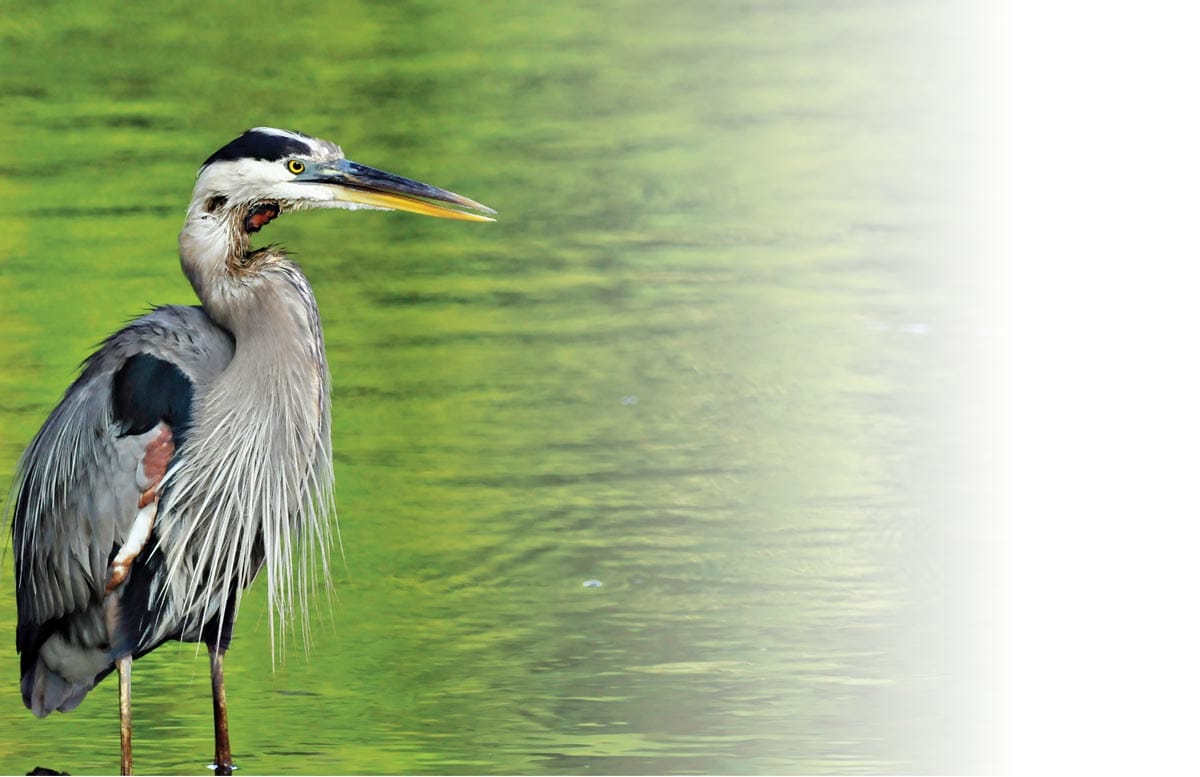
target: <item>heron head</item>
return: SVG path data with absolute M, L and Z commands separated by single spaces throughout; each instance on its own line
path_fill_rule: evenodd
M 262 127 L 250 129 L 211 155 L 198 172 L 191 211 L 231 223 L 244 234 L 256 232 L 282 212 L 312 208 L 400 210 L 444 218 L 474 221 L 494 221 L 494 210 L 458 194 L 347 160 L 338 145 L 292 131 Z

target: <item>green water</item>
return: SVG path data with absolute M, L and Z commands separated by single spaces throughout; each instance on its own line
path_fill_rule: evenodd
M 0 26 L 0 472 L 8 472 L 95 342 L 149 305 L 194 301 L 175 259 L 175 242 L 197 164 L 247 126 L 295 128 L 342 144 L 350 158 L 466 194 L 500 211 L 500 222 L 485 226 L 382 213 L 316 212 L 280 219 L 263 234 L 293 250 L 319 295 L 334 385 L 334 447 L 345 564 L 336 568 L 336 600 L 315 625 L 312 653 L 292 647 L 273 672 L 260 585 L 249 594 L 226 668 L 234 752 L 242 773 L 897 773 L 983 769 L 988 702 L 976 693 L 978 613 L 963 582 L 979 519 L 955 429 L 972 417 L 962 364 L 977 345 L 952 238 L 953 197 L 935 183 L 956 162 L 941 107 L 951 86 L 941 47 L 944 10 L 936 2 L 432 3 L 155 4 L 3 2 Z M 134 668 L 135 762 L 142 773 L 204 773 L 212 752 L 206 664 L 192 646 L 164 646 Z M 118 751 L 115 682 L 108 680 L 75 712 L 37 721 L 21 706 L 16 654 L 0 650 L 0 773 L 23 773 L 37 764 L 78 774 L 115 770 Z M 5 559 L 0 634 L 14 629 L 11 564 Z

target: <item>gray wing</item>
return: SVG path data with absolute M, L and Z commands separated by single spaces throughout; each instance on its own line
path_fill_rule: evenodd
M 27 705 L 38 715 L 74 708 L 111 663 L 104 591 L 110 557 L 123 542 L 137 513 L 139 493 L 137 473 L 152 427 L 169 412 L 174 423 L 184 428 L 190 421 L 191 405 L 232 357 L 233 340 L 198 308 L 170 306 L 159 308 L 111 336 L 90 358 L 21 458 L 14 488 L 17 497 L 12 526 L 18 610 L 17 649 L 22 655 L 22 690 Z M 175 381 L 161 379 L 166 372 L 176 376 Z

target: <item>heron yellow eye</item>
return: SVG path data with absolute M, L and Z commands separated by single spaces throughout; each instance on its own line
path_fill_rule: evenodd
M 288 161 L 286 166 L 289 172 L 297 175 L 305 171 L 305 167 L 304 163 L 298 160 L 293 159 Z

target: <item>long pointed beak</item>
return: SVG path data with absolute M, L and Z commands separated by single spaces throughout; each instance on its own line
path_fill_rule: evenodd
M 486 222 L 495 221 L 496 211 L 480 203 L 446 190 L 346 160 L 341 160 L 308 180 L 332 185 L 334 197 L 341 201 L 376 208 L 405 211 L 442 218 Z

